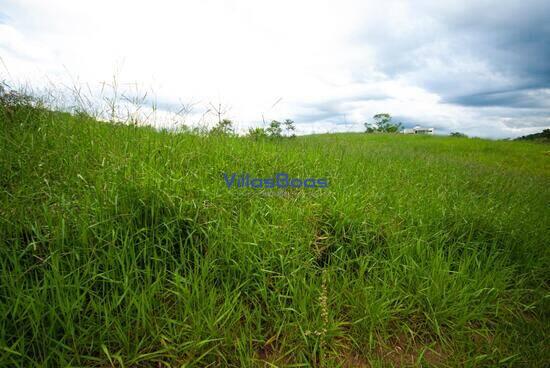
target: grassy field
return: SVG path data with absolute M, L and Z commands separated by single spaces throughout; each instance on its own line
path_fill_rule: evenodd
M 278 140 L 255 141 L 238 137 L 179 134 L 98 122 L 61 113 L 29 110 L 0 116 L 0 367 L 62 366 L 181 367 L 312 366 L 316 367 L 419 366 L 548 366 L 550 362 L 549 320 L 550 168 L 549 145 L 461 138 L 372 134 L 330 134 Z M 283 171 L 295 177 L 327 177 L 330 185 L 325 189 L 228 189 L 222 176 L 225 171 L 268 177 Z

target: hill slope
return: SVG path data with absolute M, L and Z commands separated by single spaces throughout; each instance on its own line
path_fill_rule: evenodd
M 548 303 L 550 168 L 544 146 L 521 142 L 496 142 L 472 139 L 386 135 L 342 134 L 301 137 L 291 140 L 257 142 L 235 137 L 174 134 L 149 129 L 106 124 L 59 113 L 32 110 L 28 114 L 0 115 L 0 314 L 0 366 L 64 365 L 115 366 L 182 366 L 263 366 L 265 361 L 277 366 L 300 364 L 315 366 L 381 366 L 415 364 L 441 366 L 510 364 L 543 367 L 548 361 Z M 227 188 L 222 173 L 247 173 L 260 178 L 271 177 L 280 171 L 299 178 L 328 178 L 329 188 L 271 189 Z
M 514 140 L 528 140 L 547 143 L 550 142 L 550 129 L 545 129 L 541 132 L 519 137 Z

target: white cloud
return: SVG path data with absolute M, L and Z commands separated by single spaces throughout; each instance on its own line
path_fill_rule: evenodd
M 228 117 L 238 121 L 242 128 L 261 123 L 263 114 L 266 119 L 294 118 L 299 126 L 299 132 L 359 130 L 363 122 L 377 112 L 388 112 L 409 120 L 439 127 L 442 131 L 455 130 L 486 136 L 519 135 L 534 129 L 518 125 L 519 130 L 511 128 L 514 119 L 505 108 L 488 113 L 486 108 L 446 104 L 447 91 L 456 89 L 457 95 L 476 92 L 480 83 L 509 86 L 507 77 L 500 74 L 474 49 L 457 55 L 455 35 L 446 34 L 447 28 L 438 15 L 460 12 L 460 3 L 441 8 L 433 4 L 421 5 L 430 11 L 420 11 L 416 3 L 401 1 L 378 2 L 354 0 L 338 1 L 252 1 L 190 0 L 183 2 L 161 1 L 96 1 L 92 2 L 23 0 L 2 2 L 0 22 L 0 54 L 10 73 L 7 78 L 43 86 L 48 79 L 69 85 L 76 78 L 96 90 L 116 71 L 120 83 L 138 83 L 142 89 L 154 89 L 159 106 L 176 105 L 179 100 L 198 102 L 198 111 L 210 102 L 230 105 Z

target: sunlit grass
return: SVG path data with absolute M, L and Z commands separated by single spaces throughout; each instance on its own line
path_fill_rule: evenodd
M 548 304 L 550 169 L 547 145 L 459 138 L 350 134 L 321 135 L 274 141 L 256 141 L 235 137 L 179 134 L 105 123 L 45 111 L 0 121 L 0 366 L 263 366 L 268 362 L 274 366 L 388 366 L 401 364 L 447 366 L 545 366 L 548 362 Z M 227 189 L 221 173 L 244 172 L 264 178 L 281 171 L 296 177 L 328 177 L 329 189 Z

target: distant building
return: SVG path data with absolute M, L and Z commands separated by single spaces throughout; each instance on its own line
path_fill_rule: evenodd
M 418 126 L 413 127 L 415 128 L 409 129 L 405 129 L 401 132 L 404 134 L 422 134 L 433 135 L 434 133 L 434 128 L 425 128 Z

